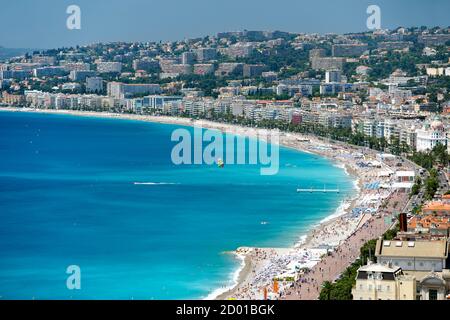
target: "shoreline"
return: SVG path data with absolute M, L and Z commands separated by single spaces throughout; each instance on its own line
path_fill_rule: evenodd
M 369 219 L 364 212 L 358 219 L 345 219 L 364 199 L 365 194 L 362 186 L 370 180 L 365 177 L 364 170 L 359 170 L 352 161 L 349 162 L 339 156 L 352 154 L 359 151 L 357 147 L 329 141 L 323 138 L 293 133 L 279 132 L 280 134 L 279 145 L 294 150 L 320 156 L 329 160 L 336 166 L 342 169 L 354 179 L 355 194 L 349 199 L 343 199 L 338 207 L 330 214 L 317 223 L 310 226 L 305 234 L 301 234 L 299 240 L 291 248 L 252 248 L 244 247 L 238 248 L 233 252 L 241 261 L 241 266 L 231 274 L 234 284 L 229 287 L 218 288 L 207 295 L 204 299 L 216 299 L 221 300 L 229 298 L 250 298 L 244 294 L 255 295 L 251 291 L 260 286 L 267 287 L 264 282 L 270 282 L 270 278 L 261 281 L 257 279 L 259 274 L 265 274 L 265 270 L 274 265 L 278 267 L 276 260 L 298 258 L 301 253 L 310 256 L 315 248 L 325 245 L 330 245 L 336 248 L 356 231 L 364 219 Z M 220 123 L 207 120 L 200 120 L 163 116 L 155 116 L 84 111 L 24 108 L 0 107 L 0 111 L 40 113 L 45 114 L 63 114 L 77 116 L 120 119 L 186 126 L 199 126 L 203 128 L 220 130 L 221 132 L 250 137 L 263 133 L 270 132 L 270 129 L 250 128 L 232 124 Z M 316 258 L 304 264 L 311 268 L 321 261 Z M 282 283 L 280 292 L 286 288 L 286 284 Z M 272 292 L 272 296 L 276 296 L 279 292 Z M 339 229 L 339 235 L 334 231 Z
M 235 251 L 234 251 L 224 253 L 226 254 L 232 254 L 235 258 L 240 260 L 240 264 L 238 268 L 232 272 L 231 277 L 234 285 L 229 286 L 225 286 L 218 288 L 214 290 L 209 294 L 201 300 L 221 300 L 217 297 L 226 296 L 231 292 L 241 283 L 248 277 L 251 271 L 252 265 L 252 260 L 249 255 L 236 253 Z

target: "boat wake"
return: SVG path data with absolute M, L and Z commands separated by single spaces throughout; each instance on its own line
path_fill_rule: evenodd
M 180 183 L 178 183 L 162 182 L 135 182 L 132 184 L 137 185 L 176 185 Z

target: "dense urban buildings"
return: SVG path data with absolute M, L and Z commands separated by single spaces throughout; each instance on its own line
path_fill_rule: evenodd
M 398 197 L 408 197 L 409 207 L 390 210 L 400 218 L 400 230 L 389 238 L 372 239 L 371 256 L 354 269 L 351 292 L 346 296 L 358 300 L 441 300 L 450 298 L 449 248 L 450 212 L 449 191 L 450 111 L 450 28 L 400 27 L 393 30 L 379 30 L 339 35 L 256 31 L 224 32 L 203 38 L 161 43 L 123 43 L 94 44 L 72 48 L 38 51 L 5 60 L 0 65 L 1 104 L 5 106 L 90 111 L 203 119 L 258 128 L 280 129 L 284 132 L 317 136 L 326 141 L 336 141 L 357 147 L 360 152 L 375 150 L 379 159 L 369 161 L 354 153 L 356 166 L 377 168 L 378 175 L 370 185 L 377 196 L 389 188 Z M 389 182 L 388 186 L 378 183 L 382 178 Z M 369 212 L 375 217 L 380 212 Z
M 345 35 L 313 35 L 276 32 L 250 32 L 220 33 L 197 43 L 191 40 L 168 43 L 153 43 L 137 44 L 117 43 L 92 45 L 76 49 L 47 52 L 43 51 L 5 61 L 0 67 L 0 77 L 4 103 L 24 104 L 31 92 L 35 95 L 77 98 L 77 108 L 88 109 L 91 97 L 82 95 L 96 93 L 101 100 L 117 99 L 113 106 L 126 106 L 127 112 L 142 112 L 212 118 L 227 112 L 252 122 L 274 121 L 301 126 L 321 126 L 330 130 L 342 128 L 369 138 L 382 139 L 389 143 L 396 143 L 413 151 L 428 152 L 440 143 L 450 148 L 447 116 L 450 106 L 448 83 L 449 72 L 448 29 L 399 28 L 392 31 L 383 30 Z M 160 94 L 181 96 L 175 107 L 169 99 L 157 108 L 134 108 L 140 105 L 133 99 Z M 390 56 L 399 57 L 406 53 L 415 57 L 405 70 L 399 65 L 386 68 L 380 67 Z M 295 65 L 284 65 L 287 56 L 298 56 Z M 45 103 L 46 108 L 57 108 L 54 99 Z M 269 62 L 268 58 L 280 61 L 276 65 Z M 364 37 L 372 40 L 365 43 Z M 174 53 L 176 47 L 181 49 Z

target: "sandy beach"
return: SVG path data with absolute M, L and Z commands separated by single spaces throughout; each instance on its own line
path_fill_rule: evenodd
M 236 279 L 236 284 L 230 288 L 221 288 L 216 296 L 209 294 L 208 299 L 263 299 L 265 289 L 269 299 L 317 299 L 322 282 L 335 280 L 359 254 L 359 249 L 365 241 L 376 238 L 385 232 L 392 224 L 392 213 L 401 211 L 408 200 L 408 194 L 401 194 L 391 188 L 394 172 L 399 169 L 409 170 L 407 162 L 401 167 L 396 166 L 397 161 L 392 162 L 380 160 L 375 151 L 355 147 L 315 137 L 298 134 L 279 132 L 279 145 L 304 152 L 313 153 L 331 160 L 355 178 L 355 194 L 341 203 L 340 207 L 326 219 L 311 228 L 308 234 L 299 234 L 298 243 L 291 248 L 237 248 L 235 253 L 243 257 L 244 262 Z M 16 108 L 0 108 L 0 110 L 74 115 L 92 117 L 117 118 L 216 129 L 223 132 L 254 137 L 268 134 L 271 130 L 249 128 L 204 120 L 195 120 L 187 118 L 92 112 L 65 110 L 51 110 Z M 278 279 L 275 286 L 274 279 Z
M 271 248 L 259 248 L 248 253 L 252 258 L 252 270 L 240 278 L 241 282 L 231 290 L 218 296 L 217 299 L 263 299 L 263 293 L 266 288 L 269 299 L 318 299 L 322 282 L 336 280 L 339 276 L 359 255 L 359 249 L 366 241 L 379 237 L 392 226 L 393 214 L 401 211 L 408 201 L 408 193 L 399 193 L 391 188 L 393 180 L 392 174 L 399 168 L 394 166 L 398 161 L 389 164 L 376 160 L 376 153 L 371 150 L 362 150 L 341 144 L 326 142 L 314 137 L 302 137 L 292 134 L 285 134 L 285 139 L 280 140 L 281 144 L 320 155 L 330 159 L 341 165 L 348 173 L 355 177 L 357 186 L 354 197 L 343 202 L 336 212 L 318 225 L 312 227 L 305 240 L 299 243 L 288 251 Z M 277 277 L 278 287 L 275 293 L 274 281 Z M 412 169 L 403 164 L 400 170 Z

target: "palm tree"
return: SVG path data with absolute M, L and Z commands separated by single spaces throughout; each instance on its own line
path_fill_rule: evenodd
M 320 300 L 330 300 L 331 294 L 331 293 L 333 286 L 331 282 L 330 281 L 326 281 L 324 282 L 323 282 L 321 291 L 319 297 Z

